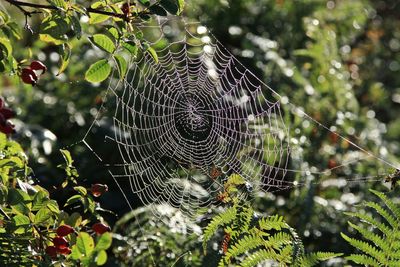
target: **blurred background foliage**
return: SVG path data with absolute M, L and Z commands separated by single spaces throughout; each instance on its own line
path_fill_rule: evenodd
M 187 2 L 183 15 L 202 23 L 247 67 L 270 86 L 316 119 L 376 154 L 393 161 L 400 157 L 399 137 L 400 127 L 400 1 L 386 0 L 338 0 L 334 1 L 318 0 L 231 0 L 198 0 Z M 39 17 L 34 15 L 28 21 L 34 32 L 24 31 L 22 40 L 13 44 L 15 55 L 25 58 L 39 59 L 49 67 L 49 74 L 42 77 L 38 85 L 34 87 L 21 83 L 18 77 L 6 74 L 0 78 L 0 91 L 11 107 L 17 109 L 17 133 L 14 137 L 26 150 L 38 181 L 49 188 L 60 182 L 51 179 L 63 176 L 56 167 L 62 161 L 57 149 L 68 146 L 76 161 L 76 165 L 88 186 L 92 183 L 99 182 L 110 184 L 110 191 L 102 198 L 102 206 L 123 216 L 129 210 L 122 196 L 104 169 L 100 167 L 94 155 L 81 145 L 71 145 L 83 139 L 101 103 L 105 88 L 103 84 L 92 84 L 84 81 L 84 73 L 90 64 L 105 56 L 92 46 L 85 35 L 79 40 L 74 40 L 70 64 L 63 74 L 56 76 L 60 60 L 56 47 L 38 42 Z M 260 193 L 255 199 L 255 209 L 267 214 L 283 214 L 288 223 L 296 229 L 303 240 L 306 249 L 350 253 L 355 251 L 339 234 L 352 232 L 342 211 L 352 211 L 359 202 L 373 198 L 368 188 L 385 189 L 378 174 L 389 172 L 385 166 L 378 167 L 373 158 L 352 164 L 326 175 L 316 175 L 300 173 L 290 175 L 289 179 L 301 181 L 304 186 L 274 193 Z M 293 142 L 303 153 L 293 153 L 290 169 L 301 169 L 314 166 L 331 169 L 338 165 L 367 156 L 336 136 L 304 122 L 303 118 L 287 116 Z M 151 246 L 156 248 L 161 234 L 180 241 L 187 234 L 174 230 L 174 224 L 158 225 L 162 222 L 146 223 L 146 233 L 153 236 L 152 243 L 143 244 L 143 237 L 137 237 L 137 228 L 121 227 L 130 220 L 125 217 L 116 225 L 116 229 L 123 237 L 118 244 L 125 242 L 130 249 L 115 249 L 115 260 L 130 265 L 131 256 L 140 254 L 140 246 Z M 200 262 L 198 251 L 201 245 L 195 237 L 191 237 L 180 245 L 170 243 L 171 249 L 163 251 L 166 262 L 173 263 L 176 255 L 190 251 L 193 262 Z M 92 133 L 88 138 L 106 153 L 112 154 L 103 143 L 103 133 Z M 24 26 L 24 17 L 17 9 L 2 3 L 3 7 Z M 81 20 L 84 32 L 93 33 L 100 30 L 101 25 L 89 25 L 83 16 Z M 348 181 L 372 176 L 372 181 Z M 343 258 L 330 263 L 342 265 Z M 110 216 L 109 221 L 117 221 L 117 217 Z

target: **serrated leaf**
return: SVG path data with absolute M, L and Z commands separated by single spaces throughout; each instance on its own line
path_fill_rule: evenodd
M 86 256 L 90 255 L 94 249 L 94 241 L 93 239 L 88 233 L 84 232 L 80 232 L 77 238 L 76 245 L 80 252 Z
M 106 250 L 111 246 L 112 242 L 112 237 L 111 233 L 107 232 L 102 234 L 97 242 L 97 243 L 95 247 L 96 252 L 97 251 Z
M 103 81 L 110 75 L 111 71 L 111 67 L 108 62 L 107 59 L 103 59 L 98 61 L 91 65 L 85 74 L 85 79 L 90 82 L 95 83 Z
M 89 38 L 95 46 L 109 53 L 113 53 L 114 52 L 116 47 L 115 46 L 114 41 L 108 36 L 104 34 L 96 34 Z
M 127 63 L 125 59 L 122 56 L 118 55 L 114 55 L 114 57 L 117 63 L 118 67 L 119 74 L 121 79 L 123 79 L 125 77 L 127 70 Z
M 69 44 L 67 42 L 59 47 L 60 61 L 60 67 L 57 74 L 55 75 L 57 76 L 64 72 L 67 67 L 69 64 L 70 59 L 71 55 L 71 48 Z
M 148 47 L 146 51 L 147 52 L 149 53 L 156 63 L 158 63 L 158 57 L 156 52 L 152 47 Z

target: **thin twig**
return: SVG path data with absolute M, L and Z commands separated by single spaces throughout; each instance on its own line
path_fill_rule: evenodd
M 4 0 L 14 6 L 15 6 L 21 10 L 25 15 L 29 14 L 33 14 L 33 12 L 28 12 L 21 7 L 27 7 L 43 9 L 58 10 L 60 9 L 56 6 L 40 4 L 25 2 L 20 1 L 16 0 Z M 126 20 L 125 14 L 116 13 L 92 8 L 88 7 L 90 8 L 86 8 L 87 13 L 93 13 L 105 15 L 109 15 L 109 16 L 121 18 Z M 37 14 L 37 11 L 33 11 Z

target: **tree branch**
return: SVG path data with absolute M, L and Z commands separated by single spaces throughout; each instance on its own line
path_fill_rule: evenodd
M 30 14 L 34 13 L 33 12 L 23 11 L 25 9 L 21 8 L 23 7 L 37 8 L 42 9 L 59 10 L 59 8 L 55 6 L 49 5 L 38 4 L 34 3 L 24 2 L 16 0 L 4 0 L 14 6 L 15 6 L 21 10 L 25 15 Z M 90 7 L 85 10 L 89 13 L 93 13 L 111 16 L 113 17 L 117 17 L 125 20 L 127 19 L 125 15 L 123 14 L 112 12 L 97 9 L 91 8 Z

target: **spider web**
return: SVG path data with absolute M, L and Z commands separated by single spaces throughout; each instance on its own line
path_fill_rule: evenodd
M 141 31 L 158 55 L 158 61 L 148 52 L 141 53 L 130 64 L 128 73 L 124 79 L 111 78 L 103 105 L 83 141 L 106 165 L 125 196 L 134 193 L 145 205 L 166 203 L 190 215 L 196 215 L 197 210 L 216 202 L 216 196 L 223 188 L 223 180 L 231 174 L 238 174 L 246 181 L 248 186 L 265 191 L 275 191 L 302 185 L 304 182 L 284 180 L 288 173 L 327 175 L 334 169 L 348 165 L 366 158 L 378 159 L 376 164 L 395 167 L 393 164 L 375 155 L 317 121 L 301 109 L 287 101 L 275 91 L 260 80 L 207 31 L 197 23 L 190 23 L 177 19 L 158 19 L 157 23 L 138 24 L 137 29 Z M 301 155 L 301 149 L 293 148 L 287 125 L 290 116 L 296 116 L 309 121 L 322 129 L 348 141 L 355 150 L 353 157 L 344 164 L 329 169 L 323 168 L 289 169 L 290 159 Z M 111 146 L 116 153 L 112 155 L 102 154 L 99 144 L 88 144 L 87 136 L 100 128 L 104 133 L 105 146 Z M 363 177 L 354 179 L 358 181 L 370 179 Z

